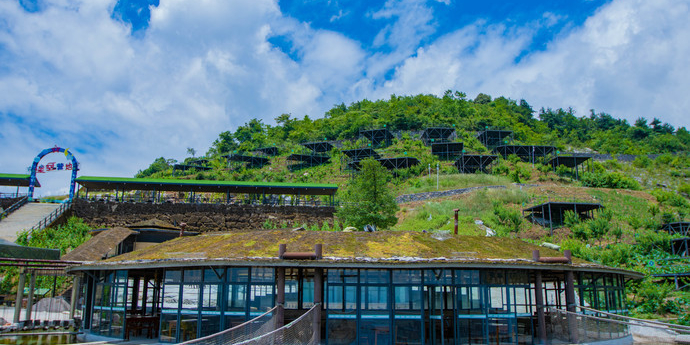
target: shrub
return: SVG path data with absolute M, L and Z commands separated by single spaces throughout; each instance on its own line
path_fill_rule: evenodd
M 619 172 L 604 172 L 602 173 L 586 172 L 582 175 L 581 181 L 582 185 L 588 187 L 610 188 L 623 189 L 629 189 L 636 190 L 640 189 L 639 183 L 635 180 Z
M 637 167 L 638 168 L 647 168 L 652 164 L 652 160 L 645 155 L 641 155 L 637 157 L 636 157 L 634 161 L 632 162 L 633 166 Z

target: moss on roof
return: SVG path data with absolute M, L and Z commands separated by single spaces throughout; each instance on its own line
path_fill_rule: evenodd
M 224 260 L 277 258 L 279 244 L 287 244 L 287 252 L 304 252 L 313 250 L 313 244 L 323 243 L 323 255 L 325 260 L 347 260 L 388 259 L 406 261 L 441 259 L 464 261 L 471 260 L 483 261 L 523 259 L 532 260 L 532 250 L 539 249 L 542 256 L 563 256 L 558 252 L 547 248 L 539 247 L 517 239 L 473 236 L 459 236 L 447 234 L 437 234 L 409 231 L 351 232 L 299 231 L 283 230 L 263 230 L 243 232 L 215 233 L 191 237 L 179 238 L 109 259 L 108 262 L 151 260 L 182 260 L 192 258 L 197 259 Z M 587 263 L 575 258 L 574 263 Z
M 147 228 L 162 229 L 176 230 L 180 230 L 180 228 L 167 222 L 158 219 L 152 218 L 154 219 L 144 220 L 127 226 L 127 228 L 134 229 L 143 229 Z

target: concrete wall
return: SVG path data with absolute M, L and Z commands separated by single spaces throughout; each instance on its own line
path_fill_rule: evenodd
M 182 204 L 164 203 L 160 204 L 140 203 L 95 202 L 76 199 L 71 210 L 71 214 L 84 219 L 90 225 L 96 227 L 104 227 L 125 226 L 141 221 L 155 218 L 172 224 L 187 223 L 187 230 L 204 232 L 215 231 L 227 231 L 250 230 L 263 228 L 267 219 L 279 227 L 284 221 L 288 227 L 317 224 L 322 225 L 325 220 L 332 225 L 335 209 L 331 207 L 279 206 L 228 205 L 222 204 Z

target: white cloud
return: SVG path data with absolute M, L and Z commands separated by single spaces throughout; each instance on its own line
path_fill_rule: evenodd
M 275 1 L 217 0 L 167 0 L 151 10 L 150 26 L 143 36 L 132 37 L 128 26 L 109 17 L 115 0 L 46 0 L 40 12 L 27 13 L 14 1 L 0 1 L 0 142 L 3 146 L 0 156 L 3 172 L 23 172 L 38 151 L 56 144 L 71 147 L 84 166 L 81 174 L 130 176 L 159 156 L 182 158 L 189 146 L 202 153 L 222 130 L 233 129 L 255 116 L 269 122 L 281 113 L 320 116 L 335 103 L 387 97 L 391 94 L 441 93 L 448 89 L 526 99 L 532 106 L 573 107 L 583 116 L 592 108 L 634 121 L 638 117 L 658 117 L 677 126 L 688 126 L 690 71 L 686 56 L 690 56 L 690 10 L 687 2 L 678 0 L 615 0 L 601 8 L 579 28 L 569 26 L 541 51 L 527 52 L 536 34 L 568 19 L 548 12 L 534 22 L 517 26 L 477 22 L 429 41 L 436 30 L 435 16 L 428 4 L 420 0 L 388 0 L 385 5 L 369 14 L 370 20 L 385 22 L 384 28 L 373 36 L 377 51 L 367 51 L 347 34 L 311 28 L 309 24 L 284 16 Z M 267 41 L 275 35 L 286 36 L 293 45 L 294 60 Z

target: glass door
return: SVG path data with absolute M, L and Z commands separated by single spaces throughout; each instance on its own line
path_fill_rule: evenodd
M 454 286 L 424 286 L 425 300 L 425 344 L 434 344 L 447 345 L 454 344 L 455 337 L 454 330 L 454 301 L 455 299 Z

